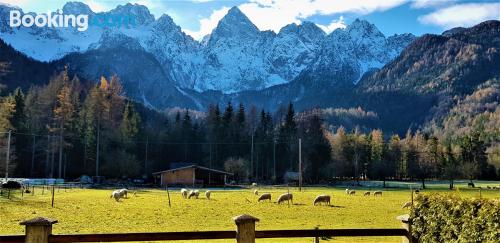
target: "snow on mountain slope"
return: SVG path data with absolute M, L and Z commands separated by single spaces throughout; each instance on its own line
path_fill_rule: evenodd
M 387 38 L 372 24 L 366 21 L 358 19 L 344 29 L 337 29 L 328 35 L 322 45 L 317 58 L 312 65 L 308 68 L 307 73 L 319 79 L 328 80 L 333 83 L 356 83 L 360 80 L 364 73 L 373 69 L 379 69 L 394 58 L 405 46 L 415 39 L 415 36 L 409 34 L 394 36 Z
M 227 15 L 222 19 L 212 33 L 204 51 L 205 59 L 203 72 L 201 77 L 194 87 L 198 90 L 222 90 L 226 92 L 235 92 L 243 90 L 251 90 L 262 89 L 276 84 L 288 82 L 279 76 L 273 75 L 269 61 L 265 57 L 266 51 L 271 44 L 275 36 L 274 32 L 260 32 L 254 24 L 237 8 L 234 7 L 229 10 Z
M 286 80 L 292 80 L 314 60 L 322 42 L 325 38 L 325 34 L 316 24 L 309 22 L 304 22 L 299 25 L 293 23 L 282 28 L 274 40 L 269 52 L 266 57 L 271 63 L 274 71 Z
M 89 30 L 81 32 L 73 28 L 12 28 L 8 26 L 9 11 L 17 8 L 0 4 L 0 38 L 18 50 L 37 60 L 46 61 L 56 60 L 74 52 L 83 54 L 89 51 L 110 48 L 132 50 L 142 49 L 151 54 L 158 62 L 162 70 L 152 69 L 163 72 L 168 81 L 183 90 L 207 91 L 216 90 L 226 94 L 250 90 L 261 90 L 276 85 L 289 83 L 306 74 L 314 76 L 312 80 L 356 83 L 364 73 L 383 66 L 395 57 L 415 37 L 410 34 L 397 35 L 386 38 L 374 25 L 362 20 L 356 20 L 345 29 L 339 29 L 327 35 L 313 23 L 290 24 L 282 28 L 277 34 L 271 31 L 261 31 L 236 7 L 231 8 L 211 34 L 206 36 L 201 43 L 186 35 L 170 16 L 163 15 L 156 19 L 145 6 L 127 3 L 107 12 L 94 13 L 86 4 L 78 2 L 67 2 L 62 9 L 64 14 L 87 14 L 92 18 L 111 18 L 119 16 L 133 16 L 133 24 L 107 27 L 90 22 Z M 143 98 L 152 104 L 164 104 L 154 99 L 162 95 L 145 93 Z M 129 86 L 143 81 L 136 76 L 127 74 Z M 125 69 L 116 69 L 116 72 L 125 72 Z M 155 89 L 143 87 L 144 91 Z M 159 79 L 149 85 L 158 84 Z

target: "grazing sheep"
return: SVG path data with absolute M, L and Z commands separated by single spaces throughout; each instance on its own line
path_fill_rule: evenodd
M 348 195 L 350 195 L 354 196 L 356 192 L 355 190 L 349 190 L 348 193 Z
M 205 193 L 206 198 L 209 200 L 210 200 L 211 192 L 210 190 L 207 190 Z
M 118 203 L 119 200 L 122 196 L 119 190 L 114 190 L 116 191 L 113 191 L 110 197 L 110 198 L 114 198 Z
M 256 195 L 258 195 L 258 190 L 256 189 L 252 192 Z
M 264 193 L 258 198 L 258 202 L 266 200 L 269 200 L 271 203 L 271 194 L 269 193 Z
M 412 202 L 408 201 L 410 202 L 405 202 L 407 203 L 403 204 L 402 209 L 406 208 L 410 208 L 412 206 Z
M 382 191 L 376 191 L 372 194 L 374 194 L 374 196 L 382 196 Z
M 286 193 L 281 195 L 280 195 L 278 199 L 277 203 L 280 204 L 285 201 L 291 201 L 293 205 L 293 195 L 290 193 Z
M 194 190 L 190 190 L 188 194 L 188 199 L 192 198 L 190 197 L 195 197 L 195 191 Z
M 126 189 L 121 189 L 119 190 L 118 190 L 122 198 L 123 197 L 128 198 L 128 190 Z
M 181 192 L 181 196 L 184 198 L 187 198 L 188 194 L 188 190 L 184 188 L 182 188 L 180 192 Z
M 363 194 L 365 196 L 370 196 L 370 192 L 368 191 Z
M 320 195 L 316 197 L 313 203 L 313 205 L 316 205 L 321 203 L 325 203 L 326 205 L 330 205 L 330 196 L 328 195 Z
M 487 186 L 487 189 L 493 189 L 489 186 Z
M 347 189 L 345 190 L 346 194 L 349 194 L 349 191 L 351 190 Z

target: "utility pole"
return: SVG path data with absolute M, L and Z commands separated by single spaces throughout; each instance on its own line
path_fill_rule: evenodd
M 67 155 L 65 152 L 64 157 L 64 165 L 63 174 L 63 178 L 66 178 L 67 161 Z
M 47 145 L 46 156 L 45 169 L 44 174 L 47 178 L 48 177 L 50 161 L 50 148 L 49 150 L 50 142 L 50 135 L 47 135 Z
M 210 158 L 209 160 L 209 165 L 211 170 L 212 168 L 212 143 L 210 143 L 209 146 L 209 158 Z
M 148 175 L 147 171 L 147 167 L 148 153 L 148 149 L 149 139 L 148 135 L 146 140 L 145 155 L 144 168 L 144 172 L 146 176 Z
M 302 183 L 302 155 L 301 157 L 302 153 L 301 148 L 302 148 L 301 144 L 301 140 L 299 137 L 299 191 L 301 191 Z
M 35 150 L 36 138 L 35 134 L 33 134 L 33 138 L 32 151 L 31 168 L 30 173 L 30 177 L 33 177 L 34 171 L 34 166 L 35 154 Z
M 96 152 L 96 177 L 99 176 L 99 162 L 100 144 L 100 118 L 98 118 L 97 135 Z
M 59 137 L 59 155 L 58 172 L 58 178 L 62 178 L 63 154 L 63 129 L 61 126 L 61 131 Z
M 5 175 L 5 182 L 7 182 L 8 178 L 8 170 L 10 159 L 10 152 L 11 136 L 11 130 L 9 130 L 8 133 L 8 140 L 7 149 L 6 158 Z
M 277 179 L 276 170 L 276 140 L 273 140 L 273 163 L 274 179 L 275 184 Z
M 55 150 L 53 144 L 55 141 L 56 143 L 56 137 L 55 135 L 51 135 L 51 142 L 50 146 L 51 152 L 51 156 L 50 173 L 50 178 L 54 178 L 54 166 L 55 154 Z
M 254 132 L 252 128 L 251 144 L 251 172 L 250 174 L 253 180 L 254 168 L 254 162 L 253 158 L 254 152 Z

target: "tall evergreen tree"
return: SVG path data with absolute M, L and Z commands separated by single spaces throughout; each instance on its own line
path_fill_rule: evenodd
M 141 123 L 139 115 L 135 110 L 133 105 L 129 100 L 125 106 L 120 127 L 120 130 L 122 141 L 126 148 L 130 149 L 130 148 L 135 142 L 136 139 L 137 141 L 140 128 L 140 123 Z

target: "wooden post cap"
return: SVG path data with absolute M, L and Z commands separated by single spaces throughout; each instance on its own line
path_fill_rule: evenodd
M 35 218 L 21 222 L 20 225 L 33 226 L 50 226 L 58 222 L 57 220 L 48 218 L 40 217 L 35 217 Z
M 244 214 L 234 217 L 233 219 L 236 224 L 240 224 L 252 222 L 257 222 L 260 220 L 250 215 Z
M 396 219 L 404 223 L 408 223 L 410 221 L 410 217 L 409 214 L 406 214 L 398 216 L 397 215 Z

